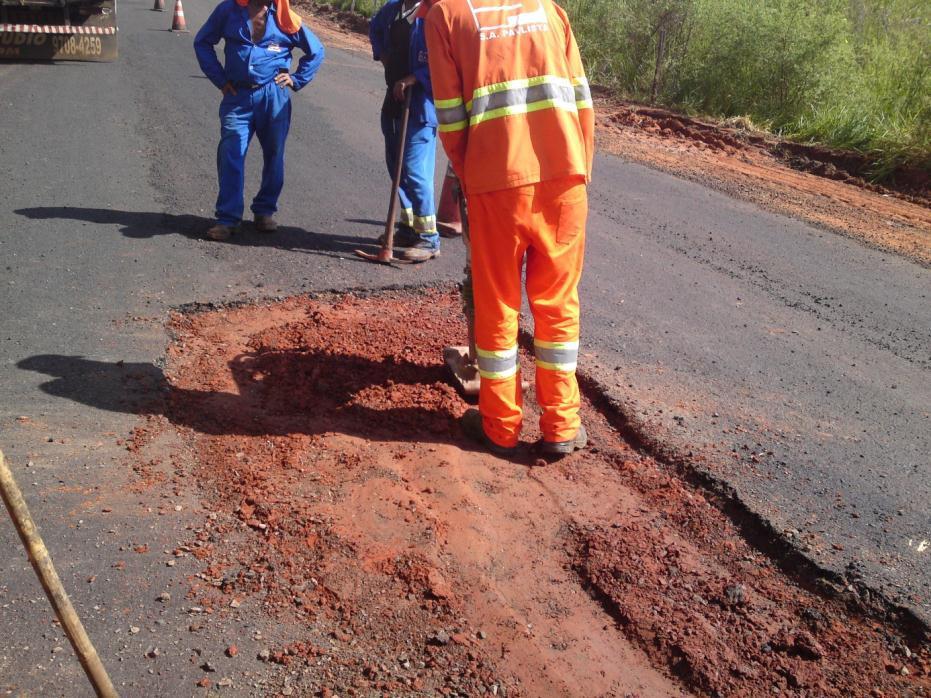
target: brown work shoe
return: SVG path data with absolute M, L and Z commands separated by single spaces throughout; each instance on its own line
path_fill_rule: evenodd
M 206 238 L 217 241 L 224 241 L 229 239 L 233 233 L 233 228 L 222 224 L 217 224 L 206 231 Z
M 440 256 L 440 250 L 438 246 L 434 246 L 422 240 L 412 246 L 405 249 L 402 254 L 402 258 L 407 261 L 418 263 L 427 261 Z
M 254 220 L 255 229 L 259 232 L 264 233 L 272 233 L 276 232 L 278 228 L 278 224 L 271 215 L 256 214 Z

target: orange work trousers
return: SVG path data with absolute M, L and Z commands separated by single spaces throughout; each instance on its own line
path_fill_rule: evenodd
M 536 361 L 536 394 L 541 409 L 540 428 L 546 441 L 566 441 L 575 437 L 580 425 L 580 395 L 575 374 L 579 342 L 579 311 L 578 286 L 583 265 L 587 200 L 586 185 L 581 177 L 570 177 L 468 196 L 469 228 L 475 311 L 475 336 L 481 380 L 479 406 L 486 435 L 497 444 L 508 448 L 518 443 L 522 422 L 522 392 L 517 350 L 518 324 L 522 296 L 521 277 L 525 257 L 527 294 L 534 321 L 534 346 Z

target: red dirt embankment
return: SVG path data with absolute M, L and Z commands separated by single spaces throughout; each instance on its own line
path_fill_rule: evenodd
M 206 568 L 192 592 L 205 609 L 225 609 L 233 598 L 254 601 L 303 640 L 276 648 L 269 659 L 301 668 L 298 692 L 321 695 L 392 695 L 665 696 L 691 692 L 707 695 L 931 696 L 931 653 L 908 643 L 890 627 L 860 618 L 841 603 L 802 590 L 743 540 L 714 504 L 652 460 L 632 450 L 590 404 L 583 407 L 592 448 L 544 468 L 527 455 L 514 464 L 474 450 L 458 431 L 457 418 L 466 406 L 445 380 L 440 349 L 464 336 L 456 293 L 431 292 L 360 298 L 305 299 L 173 317 L 176 341 L 169 350 L 169 416 L 196 454 L 195 475 L 206 507 L 217 514 L 213 536 L 199 547 Z
M 864 160 L 857 155 L 783 141 L 770 135 L 741 127 L 740 119 L 732 126 L 706 122 L 663 110 L 630 103 L 599 92 L 595 104 L 600 149 L 700 183 L 775 212 L 789 215 L 861 240 L 873 246 L 911 258 L 924 265 L 931 265 L 931 191 L 926 173 L 911 171 L 898 190 L 871 184 L 863 178 Z

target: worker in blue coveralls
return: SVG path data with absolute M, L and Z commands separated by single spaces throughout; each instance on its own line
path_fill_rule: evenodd
M 324 58 L 324 48 L 319 40 L 290 8 L 286 0 L 222 0 L 195 37 L 194 49 L 202 71 L 223 94 L 219 110 L 221 134 L 217 155 L 219 190 L 216 206 L 216 224 L 207 231 L 207 237 L 214 240 L 227 240 L 240 224 L 243 214 L 245 156 L 253 134 L 257 136 L 263 151 L 263 166 L 261 186 L 252 203 L 255 227 L 259 232 L 272 233 L 278 228 L 274 216 L 284 180 L 284 150 L 291 119 L 290 90 L 297 91 L 309 83 L 317 72 Z M 303 52 L 295 72 L 291 73 L 292 51 L 296 47 Z M 219 62 L 214 47 L 224 39 L 225 67 Z
M 381 126 L 384 137 L 387 168 L 392 178 L 396 169 L 405 95 L 406 90 L 412 90 L 408 130 L 403 156 L 402 176 L 398 193 L 401 207 L 401 218 L 394 244 L 404 249 L 401 256 L 409 261 L 421 262 L 440 256 L 440 246 L 436 223 L 434 196 L 434 179 L 437 124 L 428 67 L 426 41 L 420 3 L 415 0 L 389 0 L 371 20 L 369 35 L 374 59 L 383 62 L 387 88 L 381 111 Z

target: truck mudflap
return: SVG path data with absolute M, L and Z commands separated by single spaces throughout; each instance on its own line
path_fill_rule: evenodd
M 114 61 L 117 56 L 116 0 L 91 1 L 87 2 L 73 2 L 55 6 L 22 4 L 0 6 L 0 60 L 37 60 Z

